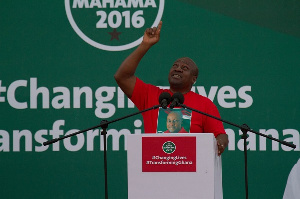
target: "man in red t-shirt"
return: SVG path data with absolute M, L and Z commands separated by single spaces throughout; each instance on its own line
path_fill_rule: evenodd
M 135 73 L 139 63 L 143 57 L 151 47 L 159 41 L 162 23 L 161 21 L 157 27 L 149 28 L 145 31 L 142 43 L 125 59 L 115 74 L 116 81 L 127 97 L 131 99 L 140 111 L 141 110 L 153 106 L 157 104 L 158 96 L 163 92 L 169 92 L 171 95 L 178 92 L 183 93 L 185 100 L 184 104 L 197 110 L 219 117 L 219 113 L 215 105 L 208 99 L 191 91 L 192 86 L 196 82 L 198 75 L 198 68 L 194 61 L 187 57 L 177 59 L 170 70 L 168 78 L 170 86 L 170 89 L 161 89 L 152 85 L 145 83 L 135 76 Z M 219 156 L 224 151 L 228 144 L 228 137 L 224 129 L 222 122 L 196 113 L 192 113 L 190 133 L 194 133 L 209 132 L 214 133 L 217 141 Z M 143 114 L 145 133 L 157 133 L 157 115 L 158 111 L 148 111 Z

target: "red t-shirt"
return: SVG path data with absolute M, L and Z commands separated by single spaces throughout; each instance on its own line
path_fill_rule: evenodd
M 161 89 L 153 85 L 144 83 L 144 82 L 137 78 L 133 93 L 131 99 L 136 106 L 139 110 L 143 110 L 159 104 L 158 98 L 162 92 L 167 92 L 173 95 L 173 93 L 168 89 Z M 217 120 L 193 111 L 191 120 L 190 133 L 200 133 L 204 132 L 209 133 L 214 133 L 216 138 L 219 134 L 226 134 L 222 122 Z M 184 104 L 189 107 L 200 111 L 214 116 L 220 118 L 220 115 L 216 107 L 211 100 L 194 92 L 190 91 L 184 95 Z M 155 109 L 142 113 L 144 122 L 144 133 L 156 133 L 157 131 L 158 109 Z

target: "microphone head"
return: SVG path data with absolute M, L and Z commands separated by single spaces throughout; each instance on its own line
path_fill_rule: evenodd
M 172 100 L 177 99 L 180 104 L 183 104 L 184 100 L 184 98 L 183 94 L 178 92 L 179 93 L 176 93 L 172 96 L 171 101 L 174 101 Z
M 164 92 L 160 94 L 159 99 L 159 104 L 162 104 L 162 101 L 165 99 L 167 102 L 168 105 L 171 101 L 171 97 L 170 93 L 166 92 Z

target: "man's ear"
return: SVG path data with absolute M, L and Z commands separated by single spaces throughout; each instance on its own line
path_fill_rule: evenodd
M 197 77 L 198 76 L 193 76 L 193 85 L 196 83 Z

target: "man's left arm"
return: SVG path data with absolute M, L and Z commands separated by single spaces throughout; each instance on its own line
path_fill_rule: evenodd
M 224 151 L 228 145 L 229 141 L 228 139 L 228 135 L 226 133 L 222 122 L 213 118 L 209 117 L 207 117 L 206 120 L 205 128 L 205 132 L 213 132 L 216 138 L 218 149 L 218 155 L 220 156 Z M 221 118 L 220 115 L 220 114 L 216 106 L 212 101 L 208 101 L 206 105 L 207 109 L 206 112 L 211 115 L 216 116 L 214 117 Z

